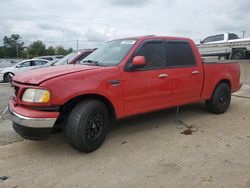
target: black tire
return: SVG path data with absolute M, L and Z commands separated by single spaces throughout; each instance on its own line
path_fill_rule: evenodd
M 246 54 L 245 50 L 241 49 L 242 50 L 234 50 L 232 55 L 232 59 L 237 59 L 237 60 L 241 59 L 245 59 L 246 58 Z
M 207 100 L 206 103 L 207 109 L 211 112 L 216 114 L 220 114 L 225 112 L 228 108 L 230 104 L 231 100 L 231 90 L 228 84 L 224 83 L 220 83 L 215 89 L 211 98 L 212 99 Z
M 8 72 L 10 73 L 5 73 L 3 77 L 4 82 L 10 82 L 12 79 L 14 75 L 15 74 Z
M 82 152 L 91 152 L 99 148 L 103 142 L 107 134 L 110 121 L 109 112 L 106 106 L 102 102 L 95 100 L 85 100 L 76 105 L 71 112 L 68 118 L 65 129 L 66 136 L 69 143 L 73 148 Z

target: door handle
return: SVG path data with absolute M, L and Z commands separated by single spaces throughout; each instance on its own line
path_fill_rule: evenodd
M 192 73 L 193 75 L 198 74 L 199 74 L 199 71 L 192 71 Z
M 159 76 L 157 77 L 161 78 L 165 78 L 169 75 L 165 74 L 159 74 Z
M 120 82 L 119 80 L 109 80 L 108 82 L 114 86 L 119 86 Z

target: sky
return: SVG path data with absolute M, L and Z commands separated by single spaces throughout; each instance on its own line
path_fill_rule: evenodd
M 242 30 L 246 31 L 246 36 L 250 36 L 250 0 L 183 0 L 0 0 L 0 43 L 1 45 L 3 36 L 8 36 L 12 34 L 20 34 L 26 45 L 36 40 L 41 40 L 45 42 L 47 46 L 58 46 L 71 47 L 75 49 L 78 41 L 79 48 L 91 48 L 99 45 L 104 41 L 125 37 L 144 35 L 150 35 L 179 36 L 192 38 L 196 43 L 207 36 L 227 32 L 233 32 L 242 37 Z

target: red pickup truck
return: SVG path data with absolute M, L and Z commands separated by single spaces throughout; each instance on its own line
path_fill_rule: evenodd
M 134 115 L 201 101 L 205 101 L 209 111 L 218 114 L 224 113 L 230 105 L 231 93 L 240 89 L 240 68 L 238 63 L 227 62 L 219 63 L 204 63 L 193 41 L 187 38 L 183 38 L 159 36 L 144 36 L 120 39 L 107 42 L 76 65 L 68 65 L 45 68 L 28 72 L 15 76 L 12 82 L 15 92 L 9 103 L 9 108 L 15 131 L 25 138 L 39 140 L 48 138 L 54 128 L 63 128 L 69 143 L 72 147 L 80 151 L 89 152 L 96 150 L 103 142 L 110 126 L 115 120 Z

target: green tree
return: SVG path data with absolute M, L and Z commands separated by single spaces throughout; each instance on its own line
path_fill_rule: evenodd
M 72 50 L 74 49 L 70 48 L 66 49 L 61 46 L 57 46 L 55 50 L 57 55 L 66 55 L 74 51 Z
M 68 48 L 67 53 L 68 54 L 73 52 L 73 48 Z M 66 55 L 66 54 L 65 53 L 65 55 Z
M 67 51 L 61 46 L 57 46 L 56 49 L 56 54 L 59 55 L 66 55 L 67 53 Z
M 21 41 L 21 36 L 18 34 L 12 34 L 10 37 L 4 36 L 3 41 L 3 47 L 1 49 L 1 56 L 2 56 L 6 58 L 12 58 L 16 57 L 19 58 L 19 55 L 20 53 L 23 49 L 24 42 Z
M 55 49 L 53 46 L 51 46 L 47 48 L 46 51 L 46 55 L 55 55 L 56 54 Z
M 29 49 L 31 56 L 35 57 L 37 56 L 41 56 L 45 55 L 46 50 L 46 46 L 45 45 L 42 41 L 38 40 L 39 41 L 36 41 L 30 44 Z
M 2 45 L 0 48 L 0 58 L 4 58 L 3 49 Z

